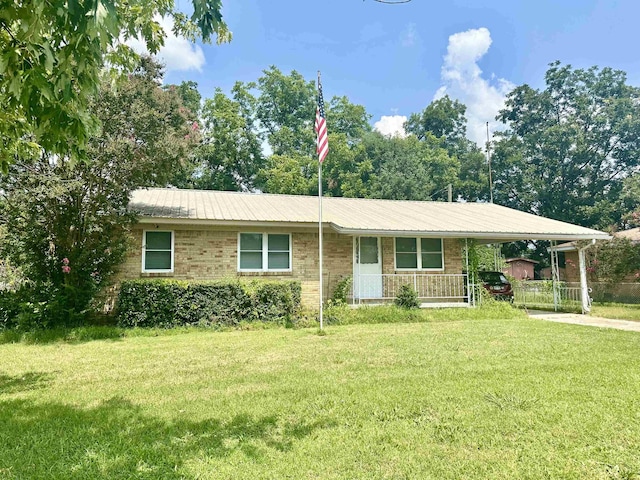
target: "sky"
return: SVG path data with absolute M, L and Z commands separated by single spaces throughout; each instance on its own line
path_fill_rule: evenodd
M 344 94 L 352 102 L 365 106 L 376 129 L 387 135 L 402 134 L 402 124 L 411 113 L 422 111 L 431 101 L 446 94 L 467 104 L 468 137 L 482 144 L 486 137 L 485 122 L 489 121 L 491 131 L 501 127 L 494 119 L 510 89 L 525 83 L 535 88 L 544 88 L 544 75 L 550 62 L 558 60 L 575 68 L 609 67 L 627 71 L 629 84 L 640 86 L 639 26 L 640 2 L 636 0 L 417 0 L 397 5 L 382 4 L 371 0 L 328 0 L 317 2 L 306 0 L 223 0 L 223 16 L 233 34 L 232 43 L 222 45 L 194 45 L 170 34 L 159 56 L 166 66 L 165 83 L 179 83 L 184 80 L 196 81 L 203 98 L 212 97 L 216 87 L 228 93 L 236 81 L 256 81 L 271 64 L 287 74 L 294 69 L 310 80 L 321 70 L 325 101 Z M 179 8 L 188 10 L 191 0 L 175 0 Z M 163 26 L 171 28 L 171 19 L 163 19 Z

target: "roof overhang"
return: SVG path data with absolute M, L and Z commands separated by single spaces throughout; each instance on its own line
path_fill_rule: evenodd
M 255 221 L 195 219 L 164 217 L 139 216 L 138 223 L 143 224 L 182 225 L 232 227 L 264 227 L 287 228 L 318 228 L 318 223 L 300 222 Z
M 608 234 L 596 233 L 580 234 L 558 233 L 522 232 L 485 232 L 463 231 L 435 231 L 413 230 L 383 230 L 355 229 L 345 228 L 332 224 L 332 227 L 339 233 L 347 235 L 361 235 L 394 237 L 401 236 L 413 236 L 443 238 L 457 238 L 462 239 L 467 238 L 481 240 L 485 243 L 500 243 L 523 240 L 545 240 L 568 241 L 601 239 L 603 240 L 611 238 Z
M 603 233 L 583 234 L 524 232 L 490 232 L 456 231 L 399 230 L 370 229 L 345 228 L 331 222 L 324 222 L 323 227 L 329 227 L 340 234 L 354 236 L 368 236 L 397 237 L 408 236 L 442 238 L 475 239 L 485 243 L 501 243 L 525 240 L 551 240 L 562 241 L 591 240 L 595 239 L 600 240 L 610 239 L 611 236 Z M 140 224 L 151 224 L 195 226 L 242 227 L 259 227 L 310 229 L 318 229 L 318 224 L 314 222 L 282 222 L 272 221 L 218 220 L 163 217 L 140 216 L 138 220 Z

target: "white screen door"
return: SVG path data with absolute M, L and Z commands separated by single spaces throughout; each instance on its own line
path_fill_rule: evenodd
M 371 299 L 381 298 L 383 293 L 382 283 L 382 266 L 379 237 L 354 237 L 354 298 Z

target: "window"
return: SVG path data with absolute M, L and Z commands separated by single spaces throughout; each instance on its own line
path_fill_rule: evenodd
M 239 233 L 239 250 L 238 271 L 291 271 L 291 235 L 289 234 Z
M 395 251 L 396 269 L 403 270 L 443 270 L 443 262 L 442 239 L 424 238 L 409 238 L 397 237 L 395 240 Z
M 360 264 L 379 264 L 378 247 L 378 237 L 358 237 L 356 240 L 359 249 L 357 253 L 359 253 L 358 262 Z
M 172 231 L 143 231 L 143 250 L 142 259 L 143 265 L 142 272 L 173 272 L 174 262 L 174 239 Z

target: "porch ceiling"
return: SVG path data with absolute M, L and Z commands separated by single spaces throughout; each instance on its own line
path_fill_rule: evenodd
M 589 239 L 610 239 L 607 233 L 530 214 L 494 204 L 480 203 L 455 203 L 364 199 L 325 197 L 323 201 L 323 222 L 341 234 L 351 235 L 402 236 L 417 236 L 453 238 L 474 238 L 486 243 L 497 243 L 518 240 L 552 240 L 567 241 Z M 207 224 L 212 225 L 290 225 L 311 227 L 318 222 L 318 197 L 210 191 L 167 189 L 143 189 L 134 192 L 129 208 L 140 213 L 142 222 Z

